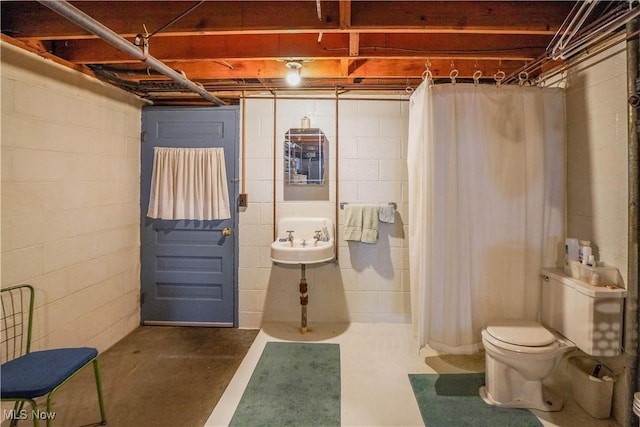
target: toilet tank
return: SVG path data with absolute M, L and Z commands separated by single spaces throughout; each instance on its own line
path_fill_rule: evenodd
M 579 348 L 587 354 L 597 356 L 615 356 L 621 353 L 623 326 L 623 312 L 626 290 L 618 287 L 611 288 L 600 286 L 593 286 L 584 281 L 567 276 L 562 269 L 542 269 L 542 305 L 541 322 L 546 326 L 558 332 L 571 341 Z

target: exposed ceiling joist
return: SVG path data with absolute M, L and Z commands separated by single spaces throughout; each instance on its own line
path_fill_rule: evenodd
M 469 79 L 480 71 L 484 79 L 491 80 L 498 71 L 510 74 L 539 59 L 575 4 L 569 1 L 375 1 L 353 0 L 245 1 L 211 1 L 81 1 L 72 3 L 95 20 L 131 42 L 142 40 L 147 44 L 149 54 L 225 99 L 247 89 L 285 90 L 286 61 L 302 61 L 300 89 L 333 89 L 341 87 L 397 90 L 403 86 L 419 84 L 428 62 L 435 78 L 447 78 L 455 68 L 459 79 Z M 97 69 L 102 77 L 111 76 L 111 83 L 124 82 L 122 87 L 161 102 L 163 90 L 151 90 L 146 85 L 162 83 L 164 77 L 148 70 L 137 61 L 75 24 L 36 2 L 28 1 L 2 1 L 1 8 L 2 39 L 60 63 L 90 74 Z M 618 2 L 600 2 L 593 13 L 602 13 Z
M 340 24 L 339 26 L 340 30 L 348 30 L 351 26 L 351 0 L 339 0 L 339 9 L 340 21 L 339 19 Z
M 255 34 L 293 32 L 325 33 L 334 32 L 391 32 L 499 34 L 530 34 L 553 35 L 571 9 L 572 2 L 558 1 L 322 1 L 323 21 L 317 20 L 316 1 L 207 1 L 155 37 L 169 37 L 194 34 Z M 186 1 L 84 1 L 72 3 L 123 37 L 131 37 L 144 32 L 144 26 L 151 33 L 184 12 Z M 36 38 L 44 40 L 95 38 L 95 36 L 67 21 L 61 20 L 52 12 L 33 1 L 3 2 L 2 31 L 16 38 Z
M 467 34 L 386 34 L 374 33 L 362 34 L 354 33 L 346 34 L 334 33 L 324 35 L 319 44 L 315 34 L 273 34 L 230 36 L 186 36 L 167 38 L 154 38 L 149 41 L 149 52 L 161 60 L 186 61 L 223 59 L 228 60 L 243 60 L 276 58 L 330 58 L 351 57 L 401 59 L 406 58 L 424 58 L 432 56 L 462 58 L 488 57 L 509 60 L 531 60 L 546 48 L 546 38 L 532 35 L 518 35 L 506 37 L 498 35 L 486 35 L 479 37 Z M 49 43 L 49 47 L 56 55 L 76 63 L 122 63 L 133 60 L 99 39 L 91 40 L 72 40 Z M 474 46 L 473 50 L 468 49 L 470 45 Z

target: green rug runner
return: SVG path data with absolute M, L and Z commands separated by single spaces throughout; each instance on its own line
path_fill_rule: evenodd
M 529 410 L 502 408 L 486 404 L 481 398 L 478 393 L 479 388 L 484 384 L 484 373 L 473 373 L 469 374 L 408 374 L 425 425 L 429 427 L 484 427 L 492 427 L 496 426 L 507 427 L 525 427 L 542 426 L 541 422 Z
M 340 396 L 341 392 L 340 371 L 340 352 L 338 344 L 297 343 L 268 342 L 252 375 L 230 424 L 236 426 L 340 426 Z

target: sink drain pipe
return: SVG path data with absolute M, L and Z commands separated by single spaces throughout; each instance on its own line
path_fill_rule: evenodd
M 307 310 L 308 300 L 306 275 L 306 265 L 301 263 L 301 277 L 299 285 L 300 296 L 301 314 L 301 321 L 300 332 L 303 333 L 307 332 Z
M 168 77 L 193 92 L 198 94 L 208 101 L 218 105 L 226 105 L 226 103 L 213 95 L 203 88 L 185 77 L 184 75 L 174 70 L 154 57 L 142 51 L 138 47 L 110 29 L 75 7 L 66 1 L 57 0 L 55 1 L 39 1 L 39 3 L 66 18 L 82 28 L 99 37 L 114 47 L 128 54 L 134 58 L 141 61 L 156 71 Z

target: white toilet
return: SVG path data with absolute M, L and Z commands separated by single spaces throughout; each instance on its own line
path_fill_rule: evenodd
M 510 320 L 510 321 L 494 322 L 482 331 L 482 339 L 486 354 L 486 385 L 481 388 L 480 394 L 487 403 L 504 407 L 529 408 L 547 411 L 556 411 L 562 409 L 562 401 L 543 387 L 542 380 L 553 372 L 565 354 L 576 347 L 573 343 L 554 334 L 537 322 L 520 320 Z
M 557 411 L 563 408 L 562 398 L 549 392 L 542 383 L 556 368 L 566 353 L 577 347 L 588 354 L 598 356 L 613 356 L 619 354 L 621 349 L 623 300 L 627 292 L 623 289 L 592 286 L 582 281 L 568 277 L 559 269 L 543 269 L 541 324 L 533 321 L 513 319 L 492 322 L 481 332 L 486 362 L 485 386 L 480 389 L 480 396 L 489 404 L 505 407 L 537 409 L 544 411 Z

